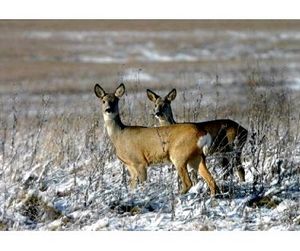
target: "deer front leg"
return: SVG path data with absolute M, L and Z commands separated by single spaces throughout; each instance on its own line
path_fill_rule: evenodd
M 147 179 L 147 170 L 145 165 L 143 164 L 139 165 L 136 168 L 136 169 L 138 173 L 138 181 L 141 183 L 145 182 Z
M 130 165 L 127 165 L 127 168 L 129 172 L 130 176 L 130 180 L 129 185 L 132 190 L 136 188 L 138 180 L 138 174 L 137 170 L 134 166 Z
M 130 174 L 130 187 L 131 189 L 135 189 L 137 185 L 138 182 L 141 183 L 145 182 L 147 179 L 147 172 L 146 168 L 144 164 L 135 164 L 133 165 L 127 166 L 128 169 Z

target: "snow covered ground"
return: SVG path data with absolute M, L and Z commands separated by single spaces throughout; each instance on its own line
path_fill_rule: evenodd
M 244 163 L 247 174 L 245 183 L 240 184 L 235 177 L 227 181 L 221 179 L 217 181 L 224 193 L 221 197 L 210 198 L 206 184 L 201 180 L 185 195 L 178 194 L 178 185 L 177 174 L 172 166 L 167 165 L 151 167 L 148 171 L 148 181 L 132 191 L 128 187 L 128 176 L 121 164 L 114 156 L 108 156 L 109 147 L 105 149 L 107 143 L 103 143 L 99 152 L 91 152 L 87 149 L 82 148 L 82 152 L 70 153 L 65 157 L 65 161 L 59 166 L 55 164 L 55 160 L 39 161 L 32 161 L 32 154 L 16 156 L 14 161 L 10 155 L 2 167 L 1 174 L 1 195 L 0 199 L 1 211 L 1 229 L 14 230 L 128 230 L 132 231 L 151 230 L 300 230 L 300 213 L 299 144 L 287 162 L 281 165 L 278 174 L 271 174 L 278 163 L 274 156 L 262 166 L 266 176 L 270 175 L 271 179 L 265 178 L 263 182 L 254 183 L 252 174 L 253 170 L 250 161 Z M 220 172 L 217 161 L 211 156 L 208 164 L 215 174 Z M 1 160 L 3 164 L 3 155 Z

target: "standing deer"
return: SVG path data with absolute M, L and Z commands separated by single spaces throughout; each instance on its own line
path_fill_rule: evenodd
M 195 123 L 196 125 L 201 124 L 201 127 L 211 135 L 212 139 L 212 144 L 210 147 L 208 155 L 219 151 L 220 153 L 228 152 L 235 152 L 234 165 L 237 169 L 237 173 L 241 182 L 245 182 L 245 172 L 242 166 L 241 161 L 241 157 L 242 149 L 247 139 L 248 131 L 236 122 L 229 119 L 218 119 L 220 120 L 215 120 L 198 123 Z M 155 117 L 158 119 L 160 126 L 164 126 L 172 124 L 176 124 L 173 115 L 171 106 L 171 102 L 176 98 L 176 88 L 171 91 L 163 98 L 158 95 L 151 90 L 147 89 L 147 95 L 150 101 L 151 101 L 155 104 L 154 113 Z M 229 162 L 227 158 L 223 157 L 222 160 L 222 164 L 223 168 L 228 167 Z
M 100 85 L 96 84 L 94 90 L 97 97 L 101 100 L 102 106 L 102 112 L 106 129 L 109 136 L 116 150 L 117 157 L 124 163 L 130 173 L 131 179 L 130 184 L 131 188 L 135 188 L 138 182 L 144 182 L 147 178 L 147 168 L 150 164 L 171 162 L 176 168 L 182 183 L 181 193 L 184 194 L 191 188 L 191 181 L 187 172 L 187 164 L 191 165 L 195 168 L 197 168 L 199 173 L 204 179 L 208 185 L 212 196 L 216 194 L 219 190 L 214 179 L 206 167 L 205 156 L 211 143 L 211 135 L 200 125 L 191 124 L 187 123 L 183 124 L 170 125 L 165 127 L 154 127 L 150 128 L 139 126 L 127 126 L 122 123 L 119 113 L 119 100 L 125 92 L 125 88 L 124 84 L 120 84 L 116 89 L 114 93 L 106 93 Z

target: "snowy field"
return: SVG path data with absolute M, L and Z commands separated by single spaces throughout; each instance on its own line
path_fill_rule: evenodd
M 300 94 L 300 27 L 298 22 L 211 23 L 207 22 L 174 23 L 147 23 L 89 22 L 16 22 L 0 21 L 0 191 L 0 230 L 192 230 L 199 231 L 240 230 L 300 230 Z M 119 103 L 123 123 L 151 126 L 156 124 L 145 90 L 149 88 L 165 96 L 172 88 L 177 88 L 178 96 L 172 104 L 174 115 L 177 121 L 201 121 L 219 118 L 231 118 L 247 128 L 250 136 L 243 150 L 243 165 L 246 171 L 246 182 L 240 184 L 235 174 L 225 181 L 221 176 L 220 155 L 208 156 L 208 166 L 222 191 L 222 196 L 211 198 L 207 187 L 201 178 L 186 195 L 180 195 L 177 173 L 171 165 L 159 165 L 148 168 L 148 181 L 131 191 L 128 185 L 129 175 L 116 156 L 104 128 L 100 104 L 93 91 L 94 83 L 100 83 L 108 90 L 113 91 L 122 80 L 128 91 Z

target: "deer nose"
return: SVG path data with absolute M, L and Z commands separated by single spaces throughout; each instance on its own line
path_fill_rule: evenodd
M 155 111 L 155 116 L 161 116 L 163 114 L 159 111 L 157 111 L 156 113 Z
M 105 112 L 110 113 L 114 112 L 113 111 L 111 108 L 107 108 L 106 110 L 105 108 Z

